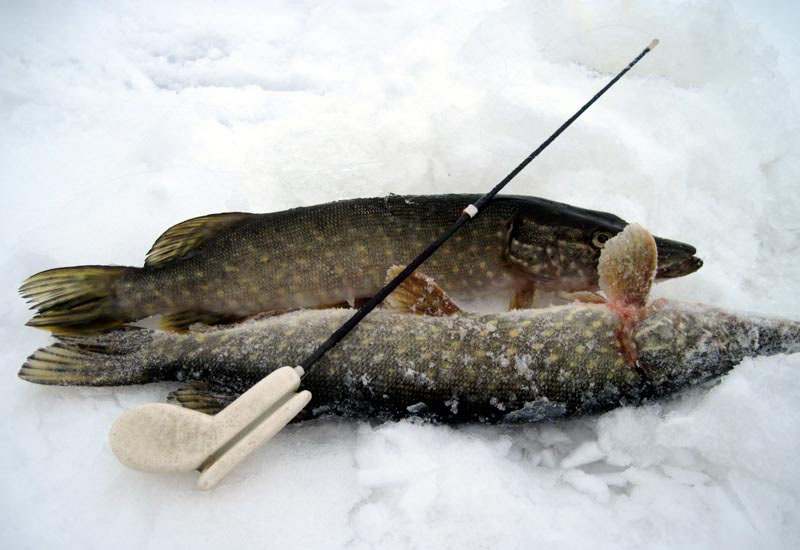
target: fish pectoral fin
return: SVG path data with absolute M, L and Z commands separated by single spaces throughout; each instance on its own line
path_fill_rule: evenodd
M 195 254 L 207 240 L 235 223 L 257 216 L 257 214 L 236 212 L 209 215 L 184 221 L 169 228 L 157 239 L 147 254 L 145 261 L 145 267 L 151 267 L 160 266 L 170 262 L 187 258 Z
M 386 299 L 384 303 L 387 308 L 402 312 L 441 317 L 455 314 L 461 311 L 448 295 L 436 284 L 432 278 L 416 270 L 399 285 Z M 399 266 L 391 266 L 387 272 L 387 282 L 397 276 L 404 268 Z
M 226 388 L 212 386 L 205 382 L 193 382 L 170 393 L 167 398 L 168 402 L 181 406 L 188 409 L 211 415 L 214 415 L 220 412 L 237 398 L 239 394 Z
M 244 320 L 244 318 L 227 314 L 223 314 L 200 310 L 188 310 L 164 315 L 161 319 L 158 326 L 161 330 L 183 333 L 189 332 L 202 331 L 215 325 L 222 325 L 235 323 Z

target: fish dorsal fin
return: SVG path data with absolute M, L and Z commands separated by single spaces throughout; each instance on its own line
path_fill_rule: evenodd
M 145 260 L 145 267 L 159 266 L 174 261 L 189 257 L 195 253 L 200 246 L 223 229 L 246 218 L 257 216 L 257 214 L 235 212 L 229 213 L 215 214 L 199 217 L 184 221 L 169 228 L 157 239 L 148 253 Z
M 600 287 L 606 294 L 610 302 L 626 306 L 642 307 L 646 304 L 657 270 L 657 248 L 654 238 L 645 228 L 637 224 L 630 224 L 618 235 L 606 242 L 600 256 L 598 268 Z
M 451 315 L 460 312 L 460 309 L 444 291 L 436 284 L 432 278 L 416 270 L 407 278 L 386 298 L 385 303 L 388 308 L 403 312 L 441 317 Z M 397 276 L 404 268 L 400 266 L 392 266 L 387 272 L 387 282 Z
M 168 402 L 179 405 L 185 408 L 211 415 L 217 414 L 233 401 L 238 396 L 235 392 L 231 391 L 226 388 L 215 388 L 204 382 L 193 382 L 170 393 L 167 398 Z

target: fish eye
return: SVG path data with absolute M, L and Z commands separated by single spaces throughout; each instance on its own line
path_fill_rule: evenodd
M 608 231 L 598 231 L 594 233 L 592 239 L 592 243 L 595 247 L 599 248 L 603 248 L 606 242 L 614 236 Z

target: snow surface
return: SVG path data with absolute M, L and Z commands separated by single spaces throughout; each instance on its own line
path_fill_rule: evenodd
M 796 4 L 657 1 L 290 2 L 261 3 L 9 2 L 0 3 L 0 186 L 2 190 L 0 296 L 0 353 L 6 374 L 0 380 L 3 452 L 0 458 L 0 540 L 3 548 L 285 548 L 297 542 L 307 548 L 797 548 L 800 543 L 800 355 L 747 360 L 718 384 L 694 390 L 671 401 L 569 422 L 509 428 L 476 426 L 454 428 L 404 422 L 379 425 L 337 419 L 289 427 L 209 494 L 194 490 L 196 475 L 158 476 L 128 470 L 115 460 L 106 441 L 111 422 L 128 407 L 163 400 L 172 384 L 114 389 L 49 388 L 22 383 L 15 374 L 26 356 L 49 340 L 46 334 L 22 326 L 29 315 L 15 290 L 24 277 L 46 268 L 87 263 L 140 265 L 151 243 L 167 226 L 190 217 L 218 211 L 269 211 L 345 198 L 400 193 L 483 192 L 502 177 L 655 36 L 662 43 L 508 187 L 510 193 L 537 195 L 616 213 L 661 235 L 695 244 L 706 267 L 689 277 L 657 286 L 655 295 L 795 318 L 800 317 L 799 125 L 800 44 L 794 28 L 800 14 Z

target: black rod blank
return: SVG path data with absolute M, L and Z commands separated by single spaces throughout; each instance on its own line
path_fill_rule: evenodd
M 483 206 L 488 202 L 500 191 L 596 101 L 650 51 L 659 43 L 655 39 L 621 71 L 552 134 L 490 191 L 484 195 L 473 205 L 468 205 L 451 227 L 421 253 L 396 276 L 379 291 L 310 355 L 301 365 L 306 372 L 323 356 L 349 333 L 358 323 L 376 307 L 414 271 L 471 218 L 478 214 Z

